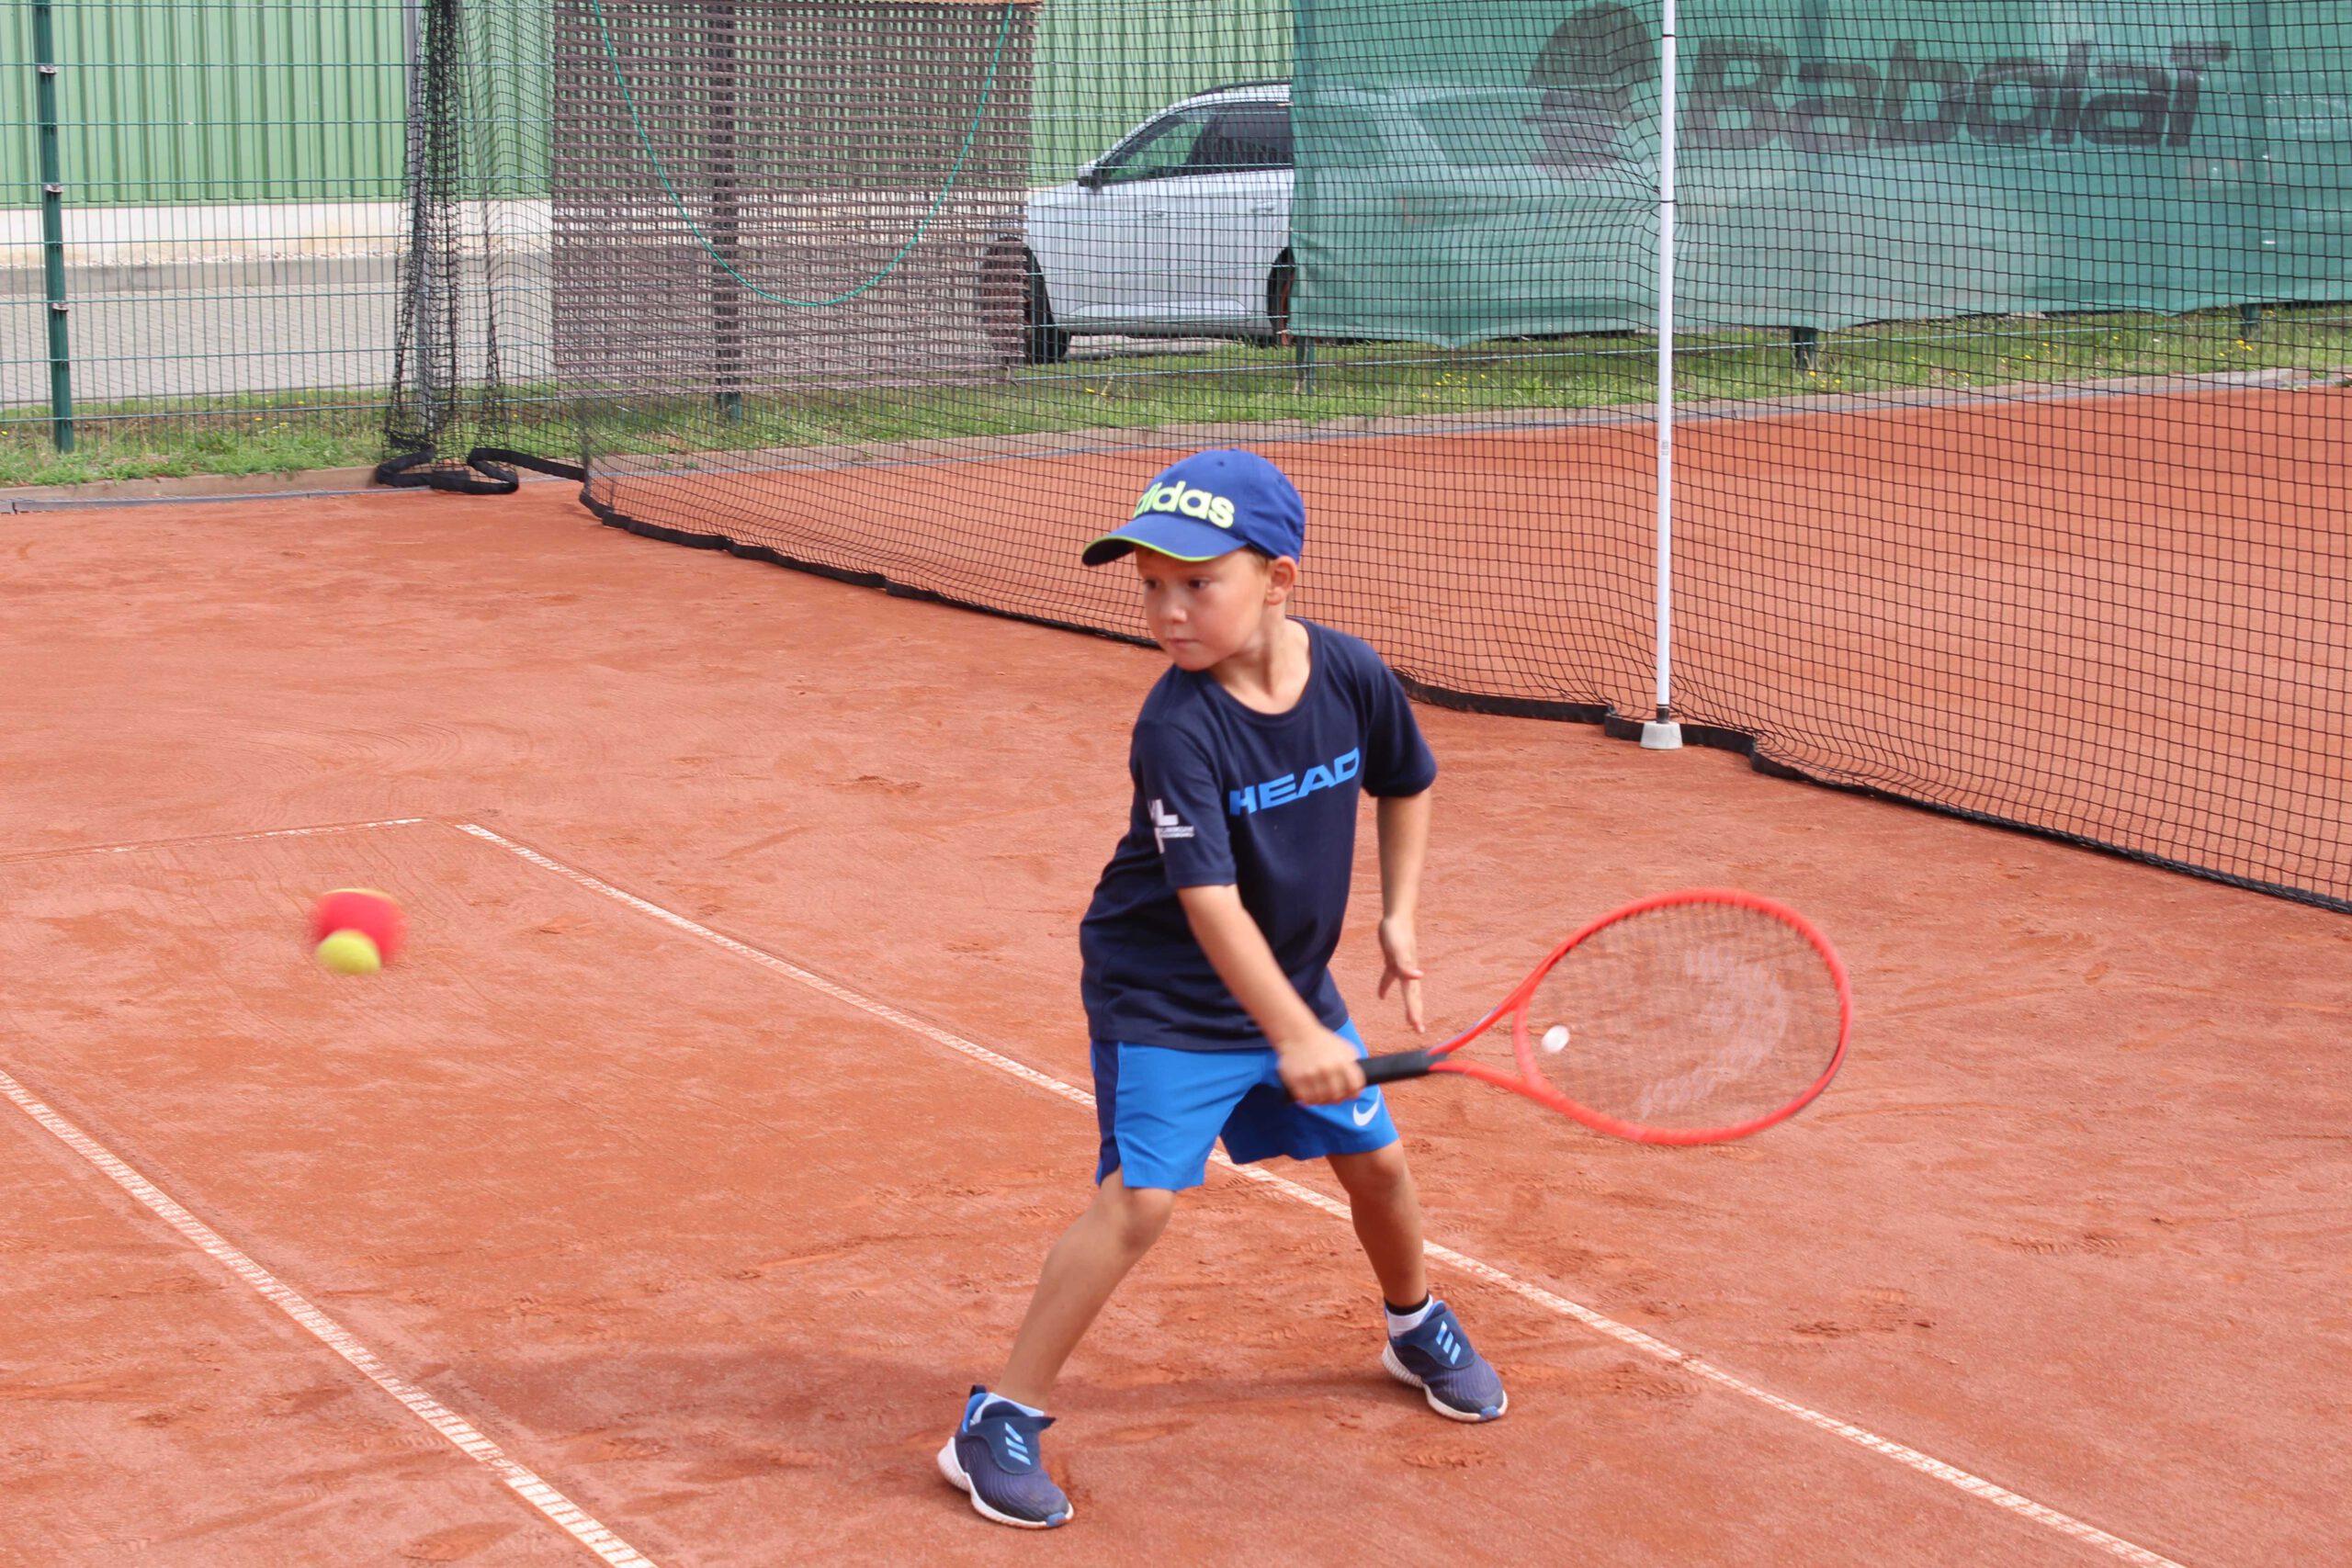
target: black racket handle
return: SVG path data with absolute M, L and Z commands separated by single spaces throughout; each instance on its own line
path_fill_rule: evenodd
M 1407 1052 L 1370 1055 L 1361 1062 L 1367 1085 L 1376 1085 L 1429 1076 L 1436 1058 L 1430 1051 L 1419 1050 Z

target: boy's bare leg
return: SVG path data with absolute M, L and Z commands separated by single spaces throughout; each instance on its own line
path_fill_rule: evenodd
M 1402 1308 L 1418 1305 L 1429 1293 L 1420 1212 L 1416 1187 L 1400 1143 L 1368 1154 L 1330 1156 L 1329 1164 L 1350 1197 L 1352 1224 L 1380 1285 L 1386 1303 Z
M 1494 1369 L 1476 1352 L 1448 1307 L 1430 1300 L 1417 1192 L 1400 1145 L 1368 1154 L 1330 1156 L 1331 1168 L 1350 1194 L 1355 1228 L 1390 1308 L 1419 1309 L 1417 1325 L 1399 1335 L 1395 1315 L 1388 1315 L 1383 1365 L 1400 1381 L 1421 1389 L 1431 1408 L 1450 1419 L 1472 1423 L 1496 1419 L 1508 1410 L 1508 1398 Z
M 1063 1235 L 1049 1252 L 1001 1377 L 991 1392 L 1031 1407 L 1043 1407 L 1064 1364 L 1119 1282 L 1163 1233 L 1173 1209 L 1173 1193 L 1164 1189 L 1128 1189 L 1116 1170 L 1099 1186 L 1092 1204 Z

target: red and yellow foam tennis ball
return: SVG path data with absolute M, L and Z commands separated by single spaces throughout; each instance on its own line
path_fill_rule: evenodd
M 406 937 L 406 918 L 399 904 L 388 895 L 373 888 L 343 888 L 327 893 L 314 906 L 309 925 L 314 954 L 323 966 L 338 974 L 374 974 L 395 957 Z

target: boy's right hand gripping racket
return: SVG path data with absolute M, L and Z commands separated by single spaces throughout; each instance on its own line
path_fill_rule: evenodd
M 1366 1079 L 1374 1085 L 1444 1072 L 1465 1075 L 1512 1090 L 1606 1134 L 1651 1144 L 1698 1145 L 1744 1137 L 1788 1118 L 1824 1090 L 1843 1062 L 1850 1023 L 1850 992 L 1844 966 L 1826 939 L 1794 910 L 1742 891 L 1698 889 L 1645 898 L 1596 919 L 1562 943 L 1496 1008 L 1461 1035 L 1430 1050 L 1369 1056 L 1363 1063 Z M 1475 1040 L 1507 1022 L 1515 1072 L 1459 1054 Z

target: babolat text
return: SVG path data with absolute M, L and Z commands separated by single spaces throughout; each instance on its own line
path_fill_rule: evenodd
M 2196 122 L 2205 73 L 2233 52 L 2225 40 L 2205 40 L 2171 45 L 2165 62 L 2099 58 L 2092 42 L 2075 42 L 2058 59 L 2009 56 L 1976 62 L 1929 56 L 1913 39 L 1895 42 L 1879 65 L 1855 60 L 1810 61 L 1794 66 L 1784 51 L 1758 40 L 1722 38 L 1696 47 L 1691 91 L 1682 120 L 1687 145 L 1695 150 L 1753 150 L 1784 141 L 1797 151 L 1826 153 L 1928 146 L 1965 139 L 1996 147 L 2186 147 Z

